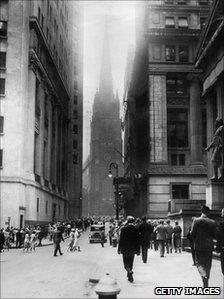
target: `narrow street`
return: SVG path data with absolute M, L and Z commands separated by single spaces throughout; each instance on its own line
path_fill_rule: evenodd
M 1 298 L 98 298 L 94 290 L 95 284 L 89 283 L 89 279 L 98 279 L 107 273 L 116 278 L 121 290 L 117 298 L 160 298 L 154 294 L 154 287 L 201 286 L 201 281 L 198 273 L 196 267 L 192 267 L 192 261 L 189 253 L 166 255 L 164 259 L 160 258 L 158 252 L 149 251 L 149 258 L 147 264 L 143 264 L 140 256 L 135 258 L 134 267 L 134 283 L 128 282 L 123 267 L 122 260 L 122 256 L 117 254 L 117 248 L 111 247 L 107 242 L 103 249 L 100 244 L 88 244 L 88 231 L 81 236 L 80 243 L 82 252 L 67 252 L 67 247 L 68 239 L 62 245 L 63 256 L 53 257 L 53 245 L 38 247 L 35 253 L 25 253 L 21 250 L 13 249 L 8 252 L 4 252 L 1 256 Z M 215 287 L 222 286 L 222 277 L 219 261 L 213 259 L 213 264 L 211 273 L 210 286 Z M 222 298 L 221 295 L 212 298 Z M 200 296 L 204 298 L 209 298 L 209 296 Z M 197 296 L 192 296 L 192 298 L 200 298 Z

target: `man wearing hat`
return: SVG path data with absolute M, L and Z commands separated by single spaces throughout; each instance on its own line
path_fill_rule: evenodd
M 148 217 L 144 216 L 142 217 L 142 221 L 138 228 L 140 244 L 142 255 L 142 257 L 143 263 L 147 263 L 147 257 L 148 249 L 150 246 L 151 235 L 153 231 L 153 228 L 150 223 L 147 222 L 147 218 Z
M 216 226 L 215 221 L 209 218 L 210 210 L 208 206 L 203 206 L 201 210 L 202 213 L 200 217 L 194 219 L 191 229 L 191 235 L 194 241 L 195 251 L 195 259 L 196 265 L 200 274 L 202 278 L 203 283 L 203 287 L 208 287 L 208 284 L 210 273 L 212 262 L 212 252 L 214 248 L 213 240 L 216 236 Z
M 119 242 L 118 247 L 118 254 L 122 253 L 123 257 L 123 261 L 124 267 L 127 272 L 128 281 L 133 282 L 133 266 L 134 256 L 135 254 L 139 255 L 140 254 L 140 250 L 139 239 L 138 231 L 134 224 L 134 217 L 128 215 L 127 219 L 127 223 L 121 230 Z

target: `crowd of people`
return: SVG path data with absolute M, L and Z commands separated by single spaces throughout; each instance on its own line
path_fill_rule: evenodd
M 52 240 L 55 244 L 55 232 L 59 229 L 63 237 L 63 238 L 70 237 L 70 233 L 76 230 L 79 235 L 81 231 L 86 231 L 88 227 L 92 224 L 94 220 L 90 217 L 83 217 L 78 219 L 56 222 L 52 222 L 46 225 L 28 225 L 22 228 L 18 228 L 11 226 L 10 228 L 9 226 L 4 229 L 2 228 L 0 231 L 0 253 L 11 248 L 22 248 L 23 251 L 30 252 L 35 251 L 35 248 L 43 245 L 42 242 L 43 239 L 47 239 L 51 242 Z M 76 245 L 72 246 L 72 250 L 78 249 L 77 240 Z
M 127 219 L 119 224 L 119 230 L 111 226 L 110 231 L 116 230 L 118 234 L 118 254 L 122 254 L 124 267 L 127 272 L 128 281 L 133 282 L 133 264 L 135 255 L 142 255 L 143 264 L 147 262 L 147 253 L 149 248 L 153 248 L 156 252 L 159 248 L 160 258 L 164 257 L 165 250 L 167 254 L 174 253 L 181 253 L 181 238 L 182 230 L 177 221 L 175 221 L 175 226 L 171 227 L 170 220 L 162 220 L 150 222 L 145 215 L 142 220 L 136 219 L 132 216 L 128 216 Z M 220 252 L 221 268 L 224 276 L 224 208 L 221 214 L 223 220 L 218 224 L 210 218 L 210 210 L 207 206 L 203 206 L 201 212 L 201 216 L 192 219 L 192 224 L 187 235 L 190 243 L 193 261 L 193 265 L 198 267 L 198 271 L 201 276 L 204 287 L 208 287 L 214 247 L 214 240 L 217 240 L 216 252 Z M 109 239 L 112 234 L 109 230 Z

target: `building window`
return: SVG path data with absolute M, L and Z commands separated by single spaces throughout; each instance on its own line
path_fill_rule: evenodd
M 158 45 L 153 45 L 153 59 L 156 60 L 160 60 L 161 59 L 161 55 L 160 46 Z
M 187 17 L 179 17 L 178 20 L 178 27 L 181 28 L 188 28 L 188 21 Z
M 78 134 L 78 125 L 73 125 L 73 132 L 74 134 Z
M 167 130 L 168 132 L 168 147 L 173 148 L 184 148 L 188 147 L 188 113 L 187 109 L 182 108 L 178 108 L 172 109 L 168 108 L 168 126 Z
M 0 93 L 1 95 L 5 95 L 5 79 L 4 78 L 0 78 Z
M 203 29 L 206 24 L 207 18 L 205 17 L 201 17 L 200 20 L 200 28 Z
M 75 152 L 73 152 L 73 164 L 78 164 L 78 154 Z
M 189 184 L 172 184 L 172 199 L 189 199 Z
M 38 20 L 40 24 L 41 18 L 41 10 L 39 6 L 38 9 Z
M 175 61 L 175 46 L 166 46 L 166 50 L 165 55 L 166 61 Z
M 47 176 L 48 164 L 48 149 L 47 142 L 45 139 L 44 143 L 43 152 L 43 163 L 44 161 L 43 168 L 43 176 L 46 180 Z
M 78 141 L 77 140 L 73 140 L 73 149 L 77 149 L 78 145 Z
M 170 159 L 171 165 L 176 166 L 184 166 L 185 164 L 185 154 L 171 154 Z
M 179 62 L 189 62 L 189 47 L 185 45 L 179 45 Z
M 48 201 L 46 201 L 45 208 L 45 212 L 47 216 L 48 213 Z
M 76 105 L 78 104 L 78 98 L 75 94 L 73 102 L 75 106 Z
M 154 13 L 152 17 L 152 20 L 153 24 L 159 24 L 160 22 L 160 17 L 159 13 Z
M 181 95 L 187 94 L 187 81 L 181 78 L 167 78 L 166 83 L 166 88 L 168 95 L 169 93 Z
M 37 209 L 37 213 L 39 213 L 39 198 L 37 198 L 37 206 L 36 204 Z
M 174 2 L 174 0 L 165 0 L 165 4 L 173 4 Z
M 37 174 L 38 166 L 39 159 L 38 158 L 38 152 L 39 154 L 38 148 L 39 140 L 39 136 L 35 131 L 34 142 L 34 173 Z
M 208 4 L 208 0 L 198 0 L 200 6 L 201 5 L 207 5 Z
M 4 150 L 0 149 L 0 166 L 2 169 L 3 165 L 3 151 Z
M 58 214 L 60 217 L 61 211 L 61 206 L 59 204 L 58 209 Z
M 187 2 L 187 0 L 178 0 L 178 4 L 183 5 L 185 5 Z
M 3 37 L 7 37 L 7 21 L 2 21 L 1 19 L 0 24 L 0 36 Z
M 41 26 L 43 30 L 44 27 L 44 17 L 42 13 L 41 18 Z
M 0 55 L 0 68 L 6 68 L 6 52 L 2 52 L 1 50 Z
M 175 22 L 174 17 L 165 17 L 165 27 L 168 28 L 175 28 Z
M 0 133 L 3 133 L 4 129 L 4 117 L 2 116 L 0 116 Z
M 78 119 L 78 111 L 77 110 L 73 110 L 73 117 L 74 119 Z

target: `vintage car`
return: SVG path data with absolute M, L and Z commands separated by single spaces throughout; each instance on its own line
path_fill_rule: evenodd
M 105 226 L 101 224 L 93 224 L 92 226 L 91 224 L 89 238 L 89 243 L 100 243 L 101 241 L 101 235 L 103 231 L 105 234 Z M 106 240 L 105 241 L 106 243 Z

